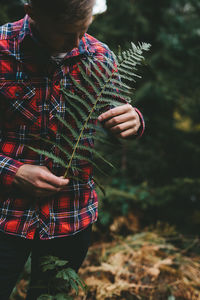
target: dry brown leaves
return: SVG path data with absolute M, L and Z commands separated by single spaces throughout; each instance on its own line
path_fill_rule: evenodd
M 80 275 L 89 287 L 89 293 L 85 296 L 74 297 L 75 299 L 102 300 L 114 299 L 121 300 L 135 299 L 162 300 L 174 299 L 183 300 L 200 300 L 200 257 L 188 257 L 183 253 L 157 234 L 150 232 L 138 234 L 119 240 L 114 243 L 101 244 L 97 246 L 93 246 L 90 250 L 87 259 L 80 271 Z

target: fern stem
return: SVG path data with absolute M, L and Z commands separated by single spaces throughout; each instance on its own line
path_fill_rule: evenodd
M 88 122 L 90 118 L 96 107 L 96 106 L 108 83 L 111 79 L 113 75 L 117 70 L 117 68 L 116 68 L 110 77 L 109 77 L 101 91 L 97 97 L 97 98 L 92 108 L 92 109 L 89 114 L 82 128 L 78 139 L 73 150 L 70 160 L 65 173 L 64 176 L 64 178 L 67 178 L 68 173 L 72 163 L 73 158 L 77 149 L 79 143 L 84 130 L 85 129 Z

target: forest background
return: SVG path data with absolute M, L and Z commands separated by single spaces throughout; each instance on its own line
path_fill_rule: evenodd
M 162 235 L 181 235 L 183 240 L 199 240 L 200 218 L 200 120 L 200 78 L 199 74 L 200 66 L 200 0 L 127 0 L 123 1 L 115 0 L 109 0 L 107 11 L 103 14 L 96 17 L 88 32 L 107 44 L 113 51 L 117 52 L 119 45 L 124 49 L 128 48 L 131 42 L 146 42 L 152 45 L 151 49 L 146 55 L 145 65 L 138 69 L 138 74 L 142 76 L 142 79 L 137 80 L 133 94 L 133 105 L 140 109 L 144 116 L 146 128 L 143 138 L 130 141 L 119 146 L 117 151 L 108 153 L 118 161 L 118 166 L 106 182 L 106 196 L 100 195 L 100 204 L 99 219 L 96 225 L 94 235 L 94 242 L 112 242 L 116 235 L 125 239 L 127 235 L 144 232 L 149 230 L 158 232 Z M 18 0 L 1 0 L 0 7 L 0 24 L 20 19 L 24 16 L 22 1 Z M 195 255 L 199 255 L 199 246 L 194 249 Z M 188 243 L 182 243 L 182 247 L 188 247 Z M 192 298 L 179 298 L 183 299 L 194 299 Z

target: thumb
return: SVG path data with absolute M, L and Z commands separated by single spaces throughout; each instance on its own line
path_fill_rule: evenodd
M 70 179 L 63 177 L 65 176 L 59 176 L 59 178 L 66 180 L 70 181 L 68 180 Z

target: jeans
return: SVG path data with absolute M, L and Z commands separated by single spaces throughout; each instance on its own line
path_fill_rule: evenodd
M 77 272 L 81 265 L 87 253 L 91 238 L 92 225 L 74 235 L 56 238 L 49 240 L 40 240 L 37 229 L 33 240 L 29 240 L 0 232 L 0 300 L 9 300 L 9 297 L 12 291 L 15 286 L 20 274 L 23 270 L 25 264 L 31 252 L 31 276 L 29 288 L 27 295 L 26 300 L 36 300 L 39 295 L 48 292 L 45 290 L 31 289 L 31 286 L 37 283 L 41 273 L 39 262 L 41 256 L 50 255 L 55 256 L 68 261 L 68 266 L 72 268 Z

